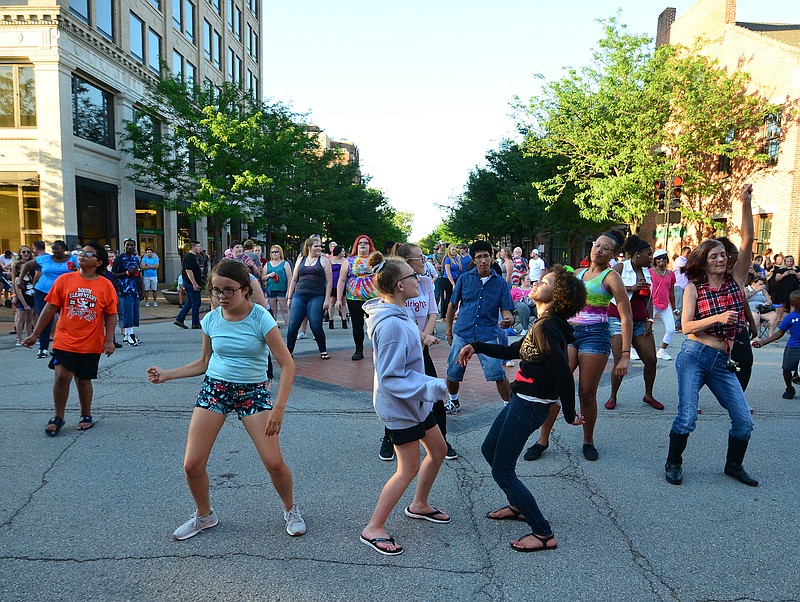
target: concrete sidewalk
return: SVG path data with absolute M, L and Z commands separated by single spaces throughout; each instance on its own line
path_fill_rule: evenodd
M 483 381 L 477 365 L 469 367 L 462 413 L 448 420 L 449 438 L 462 457 L 444 464 L 430 500 L 454 517 L 448 526 L 410 520 L 401 513 L 413 495 L 408 491 L 386 526 L 407 551 L 400 557 L 380 557 L 357 540 L 394 465 L 377 459 L 382 427 L 371 406 L 372 362 L 350 362 L 353 346 L 350 330 L 326 330 L 332 360 L 320 361 L 313 340 L 299 341 L 295 354 L 299 368 L 281 436 L 282 449 L 295 478 L 295 495 L 308 524 L 308 534 L 296 539 L 285 534 L 279 501 L 247 435 L 234 417 L 227 420 L 208 462 L 213 504 L 220 517 L 220 525 L 185 542 L 171 541 L 170 534 L 194 509 L 181 471 L 186 432 L 200 378 L 151 386 L 144 375 L 148 365 L 175 367 L 199 356 L 200 332 L 180 330 L 167 321 L 148 321 L 140 327 L 141 347 L 127 347 L 101 360 L 101 375 L 95 386 L 95 428 L 79 434 L 75 429 L 79 412 L 73 390 L 62 435 L 50 439 L 42 431 L 51 414 L 52 373 L 31 349 L 0 349 L 3 372 L 0 513 L 0 600 L 431 600 L 798 600 L 800 589 L 796 558 L 800 489 L 796 452 L 800 400 L 781 400 L 780 343 L 757 351 L 753 382 L 748 393 L 757 424 L 745 466 L 762 484 L 750 489 L 723 475 L 728 416 L 705 390 L 701 396 L 702 415 L 685 455 L 685 482 L 676 488 L 662 478 L 668 431 L 676 408 L 674 362 L 660 362 L 655 392 L 668 408 L 661 413 L 642 403 L 641 365 L 635 366 L 622 388 L 617 411 L 600 410 L 596 441 L 601 460 L 590 464 L 580 455 L 581 431 L 559 421 L 551 447 L 538 462 L 519 462 L 519 475 L 531 488 L 559 539 L 559 550 L 543 554 L 518 554 L 509 548 L 509 541 L 527 532 L 524 523 L 489 521 L 483 514 L 506 503 L 480 453 L 480 444 L 500 406 L 494 386 Z M 443 375 L 447 344 L 434 348 L 437 367 Z M 603 402 L 608 392 L 605 378 L 597 397 Z M 677 335 L 670 350 L 676 355 L 681 338 Z

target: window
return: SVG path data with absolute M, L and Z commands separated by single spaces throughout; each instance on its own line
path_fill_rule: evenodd
M 203 49 L 205 58 L 209 61 L 213 60 L 212 59 L 212 42 L 213 30 L 212 26 L 208 21 L 204 19 L 203 24 Z
M 242 37 L 242 14 L 241 10 L 237 7 L 235 7 L 234 29 L 233 27 L 234 34 L 239 41 Z
M 182 0 L 172 0 L 172 15 L 173 27 L 179 31 L 183 31 Z
M 761 214 L 756 216 L 757 220 L 756 231 L 756 254 L 763 254 L 766 249 L 770 248 L 771 228 L 773 214 Z
M 145 148 L 150 147 L 161 142 L 161 124 L 159 120 L 139 108 L 133 108 L 133 120 L 147 135 L 145 142 Z
M 151 70 L 160 74 L 161 70 L 161 66 L 160 63 L 162 54 L 161 49 L 161 36 L 151 29 L 149 29 L 148 38 L 148 64 Z
M 728 223 L 727 218 L 714 218 L 712 221 L 712 225 L 714 229 L 714 238 L 727 237 L 728 233 Z
M 140 62 L 144 62 L 144 22 L 135 14 L 131 11 L 130 16 L 130 49 L 131 55 L 138 59 Z
M 173 51 L 173 74 L 183 80 L 184 72 L 184 59 L 183 55 L 176 51 Z
M 247 5 L 249 9 L 254 16 L 258 17 L 258 0 L 247 0 Z
M 725 155 L 720 155 L 718 163 L 718 173 L 731 174 L 731 158 Z M 731 129 L 726 135 L 723 146 L 728 150 L 735 138 L 735 130 Z
M 222 39 L 220 33 L 214 30 L 214 39 L 212 47 L 212 51 L 213 55 L 212 60 L 213 64 L 219 69 L 221 70 Z
M 185 63 L 185 80 L 187 84 L 194 85 L 196 78 L 196 67 L 192 63 L 187 60 Z
M 109 39 L 113 41 L 114 36 L 113 25 L 113 0 L 96 0 L 95 6 L 96 26 L 99 32 Z
M 0 65 L 0 128 L 17 128 L 36 127 L 37 123 L 36 114 L 36 103 L 34 67 L 25 65 Z
M 228 27 L 230 31 L 234 31 L 234 0 L 227 0 L 227 17 Z
M 255 101 L 259 100 L 258 78 L 248 69 L 247 74 L 246 91 L 251 97 Z
M 114 248 L 118 248 L 118 217 L 117 213 L 118 197 L 118 190 L 117 186 L 76 176 L 76 196 L 77 214 L 82 217 L 78 222 L 78 240 L 94 240 L 102 244 L 107 244 Z
M 234 76 L 233 83 L 237 84 L 240 88 L 243 84 L 243 74 L 242 61 L 238 54 L 235 58 L 235 63 Z
M 768 155 L 770 164 L 776 164 L 778 161 L 781 130 L 781 113 L 767 115 L 765 126 L 765 146 L 764 153 Z
M 31 245 L 34 240 L 41 239 L 41 217 L 38 185 L 27 185 L 21 182 L 17 183 L 12 181 L 0 185 L 0 249 L 17 249 L 23 244 Z
M 112 148 L 115 148 L 113 118 L 113 95 L 76 75 L 72 76 L 73 126 L 73 132 L 75 136 Z
M 184 16 L 184 34 L 187 40 L 194 44 L 195 40 L 195 5 L 187 0 L 184 5 L 185 9 Z
M 157 10 L 160 12 L 161 10 L 160 0 L 149 0 L 150 4 Z
M 79 17 L 83 21 L 88 24 L 89 22 L 89 0 L 70 0 L 69 6 L 71 12 Z
M 215 12 L 220 16 L 222 16 L 222 11 L 221 0 L 209 0 L 209 2 L 212 6 L 213 7 Z
M 228 46 L 227 69 L 227 78 L 229 82 L 234 82 L 234 72 L 235 52 Z

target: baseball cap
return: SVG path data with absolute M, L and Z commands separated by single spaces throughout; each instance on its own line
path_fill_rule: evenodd
M 653 255 L 653 259 L 668 255 L 667 251 L 664 249 L 660 249 L 656 251 L 655 251 Z

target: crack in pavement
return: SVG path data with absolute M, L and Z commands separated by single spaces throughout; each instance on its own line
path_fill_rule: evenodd
M 10 515 L 10 517 L 0 524 L 0 528 L 9 527 L 19 514 L 30 504 L 37 493 L 45 487 L 48 483 L 47 477 L 50 472 L 70 448 L 73 445 L 77 442 L 82 433 L 76 433 L 73 437 L 72 441 L 60 452 L 47 469 L 43 472 L 40 484 L 30 492 L 25 502 Z

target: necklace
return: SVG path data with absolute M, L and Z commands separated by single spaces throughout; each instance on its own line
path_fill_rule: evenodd
M 665 267 L 663 271 L 663 272 L 656 267 L 655 268 L 656 272 L 658 273 L 660 277 L 662 277 L 666 274 L 667 268 Z

